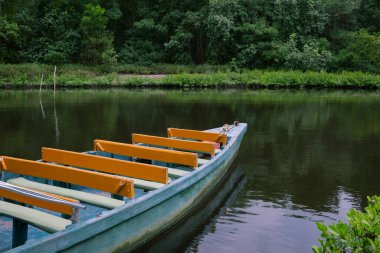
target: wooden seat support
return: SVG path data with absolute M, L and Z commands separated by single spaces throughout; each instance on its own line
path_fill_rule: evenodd
M 193 153 L 156 148 L 140 146 L 129 144 L 99 140 L 94 140 L 94 151 L 101 151 L 116 154 L 144 159 L 158 161 L 183 165 L 189 166 L 195 168 L 198 166 L 197 154 Z
M 49 162 L 53 162 L 61 164 L 89 169 L 109 173 L 130 177 L 157 182 L 165 184 L 169 182 L 168 169 L 164 167 L 146 164 L 137 163 L 109 158 L 86 154 L 68 151 L 49 148 L 42 148 L 42 160 Z
M 161 137 L 153 136 L 138 134 L 132 134 L 132 144 L 141 143 L 158 146 L 167 147 L 178 149 L 191 151 L 211 154 L 211 156 L 215 156 L 215 149 L 214 145 L 210 143 L 206 143 L 190 141 L 174 139 L 167 138 Z
M 6 171 L 18 174 L 25 175 L 54 180 L 70 183 L 96 189 L 114 194 L 116 194 L 127 197 L 132 198 L 134 197 L 134 191 L 133 180 L 117 176 L 97 172 L 89 171 L 58 165 L 9 157 L 1 156 L 0 159 L 0 169 Z
M 227 135 L 225 134 L 217 133 L 205 132 L 201 131 L 184 129 L 172 128 L 168 128 L 168 137 L 175 137 L 182 138 L 199 140 L 206 141 L 221 143 L 222 145 L 226 145 L 227 141 Z

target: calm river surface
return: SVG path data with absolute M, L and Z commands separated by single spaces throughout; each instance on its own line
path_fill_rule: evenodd
M 226 91 L 208 90 L 195 91 L 127 90 L 112 89 L 108 90 L 80 90 L 58 91 L 54 102 L 52 91 L 43 91 L 40 97 L 38 91 L 0 91 L 0 154 L 38 160 L 42 146 L 55 147 L 77 151 L 91 150 L 95 138 L 126 142 L 131 142 L 131 132 L 165 136 L 167 127 L 198 129 L 214 128 L 238 119 L 249 124 L 248 129 L 237 158 L 224 182 L 202 208 L 173 229 L 145 247 L 142 251 L 159 252 L 311 252 L 311 246 L 317 244 L 319 233 L 315 225 L 316 221 L 334 222 L 344 218 L 349 208 L 364 209 L 367 195 L 380 194 L 380 92 L 321 91 Z M 6 248 L 0 242 L 0 252 Z

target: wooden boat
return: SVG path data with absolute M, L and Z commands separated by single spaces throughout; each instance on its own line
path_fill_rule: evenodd
M 0 195 L 5 199 L 0 201 L 0 215 L 13 218 L 12 252 L 124 252 L 133 250 L 144 244 L 183 219 L 199 205 L 224 176 L 236 156 L 248 124 L 235 122 L 234 125 L 202 131 L 168 128 L 168 138 L 136 134 L 132 134 L 132 145 L 101 140 L 94 140 L 94 150 L 82 153 L 46 148 L 42 148 L 42 160 L 34 161 L 2 156 L 0 160 L 3 181 L 0 181 Z M 27 240 L 28 224 L 50 233 L 37 239 Z M 23 207 L 20 203 L 28 204 Z

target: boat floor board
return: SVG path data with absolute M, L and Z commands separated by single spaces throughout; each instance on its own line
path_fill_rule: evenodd
M 126 203 L 123 201 L 114 199 L 107 197 L 85 192 L 81 191 L 54 186 L 36 182 L 20 177 L 19 178 L 9 179 L 7 182 L 15 185 L 41 191 L 75 199 L 88 204 L 109 209 L 116 208 Z
M 23 206 L 3 201 L 0 200 L 0 214 L 2 214 L 25 222 L 43 230 L 47 232 L 52 233 L 64 230 L 67 226 L 73 224 L 70 220 L 55 216 L 38 210 Z

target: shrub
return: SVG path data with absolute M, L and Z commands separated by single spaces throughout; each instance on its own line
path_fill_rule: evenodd
M 68 60 L 69 56 L 66 54 L 62 52 L 52 51 L 48 51 L 44 56 L 43 58 L 44 62 L 51 64 L 63 64 L 68 62 Z
M 329 65 L 332 60 L 332 55 L 328 49 L 328 42 L 323 39 L 319 40 L 311 39 L 307 39 L 300 37 L 295 34 L 291 34 L 289 40 L 283 47 L 283 52 L 285 63 L 285 67 L 290 69 L 307 70 L 319 71 L 327 69 Z
M 341 221 L 335 224 L 328 226 L 322 223 L 317 223 L 318 229 L 322 232 L 321 235 L 322 239 L 319 241 L 322 246 L 318 247 L 314 246 L 312 250 L 316 253 L 331 252 L 380 252 L 380 196 L 375 196 L 373 197 L 368 197 L 369 206 L 365 208 L 365 213 L 351 209 L 347 214 L 348 224 Z
M 153 65 L 153 63 L 159 60 L 162 56 L 162 54 L 155 44 L 150 41 L 146 40 L 131 40 L 126 43 L 124 47 L 120 53 L 120 57 L 122 62 L 128 64 L 133 64 L 149 66 Z

